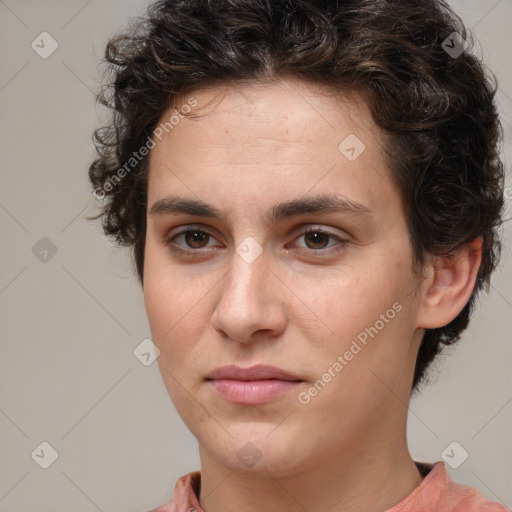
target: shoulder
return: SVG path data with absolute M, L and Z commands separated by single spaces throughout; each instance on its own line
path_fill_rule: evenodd
M 439 461 L 433 464 L 416 463 L 424 478 L 420 485 L 407 497 L 387 512 L 512 512 L 509 508 L 498 502 L 487 499 L 480 491 L 473 487 L 454 482 L 448 475 L 443 461 Z
M 456 483 L 449 479 L 444 495 L 441 496 L 441 503 L 454 503 L 451 509 L 454 512 L 510 512 L 509 508 L 498 502 L 490 500 L 475 488 L 470 486 Z
M 145 512 L 202 512 L 199 503 L 198 499 L 200 488 L 201 475 L 199 471 L 194 471 L 183 476 L 178 479 L 174 487 L 170 501 Z
M 429 490 L 423 494 L 428 496 L 430 490 L 433 500 L 427 504 L 431 507 L 426 510 L 453 512 L 511 512 L 509 508 L 498 502 L 490 500 L 477 489 L 471 486 L 454 482 L 446 472 L 446 468 L 443 461 L 438 461 L 433 466 Z

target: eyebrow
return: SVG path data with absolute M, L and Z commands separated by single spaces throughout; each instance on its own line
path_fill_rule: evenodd
M 328 213 L 341 213 L 366 217 L 372 217 L 372 211 L 366 206 L 358 202 L 350 200 L 340 195 L 318 195 L 320 196 L 309 197 L 290 200 L 276 204 L 265 214 L 264 219 L 271 225 L 275 225 L 285 219 L 307 214 Z M 220 220 L 225 223 L 226 219 L 225 214 L 214 206 L 200 200 L 176 196 L 168 196 L 154 202 L 149 211 L 148 215 L 152 217 L 183 214 Z

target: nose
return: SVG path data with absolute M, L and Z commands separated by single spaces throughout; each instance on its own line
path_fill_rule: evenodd
M 213 327 L 226 338 L 246 344 L 257 339 L 265 339 L 277 337 L 284 331 L 287 322 L 285 302 L 290 293 L 275 269 L 270 268 L 263 252 L 257 258 L 252 261 L 241 251 L 233 254 L 228 271 L 221 280 L 218 286 L 218 300 L 212 316 Z

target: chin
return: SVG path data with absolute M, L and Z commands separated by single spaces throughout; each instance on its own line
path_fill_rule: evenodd
M 306 456 L 310 451 L 303 441 L 308 437 L 306 432 L 293 434 L 283 424 L 279 425 L 266 423 L 250 424 L 241 423 L 237 425 L 226 425 L 229 434 L 225 434 L 222 438 L 205 439 L 200 442 L 207 447 L 209 452 L 225 467 L 231 471 L 242 472 L 247 472 L 255 475 L 260 474 L 266 478 L 269 474 L 276 478 L 287 476 L 295 472 L 306 469 L 307 463 Z

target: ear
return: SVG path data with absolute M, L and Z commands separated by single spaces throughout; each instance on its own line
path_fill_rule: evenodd
M 481 262 L 482 238 L 478 237 L 460 248 L 453 255 L 440 257 L 433 257 L 428 269 L 428 276 L 422 284 L 422 294 L 421 303 L 418 313 L 418 328 L 431 329 L 442 327 L 451 322 L 460 312 L 466 304 L 472 294 Z

